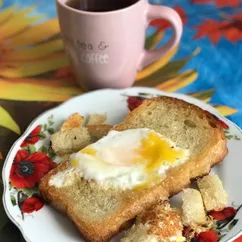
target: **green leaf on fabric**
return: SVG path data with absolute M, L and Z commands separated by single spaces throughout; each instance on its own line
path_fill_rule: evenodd
M 154 44 L 155 38 L 157 34 L 157 32 L 155 32 L 155 33 L 146 38 L 145 43 L 145 48 L 147 49 L 151 49 L 151 48 Z
M 157 71 L 153 73 L 147 77 L 135 83 L 135 86 L 139 86 L 152 87 L 156 86 L 176 76 L 182 68 L 186 65 L 190 58 L 190 56 L 176 61 L 170 62 L 162 68 Z

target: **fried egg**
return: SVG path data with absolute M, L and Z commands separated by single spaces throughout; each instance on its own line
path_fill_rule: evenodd
M 119 132 L 117 131 L 110 131 L 107 136 L 79 151 L 71 156 L 70 161 L 71 167 L 79 170 L 85 180 L 92 180 L 106 187 L 110 187 L 122 189 L 137 189 L 150 186 L 159 183 L 165 176 L 167 170 L 183 163 L 189 158 L 189 151 L 176 146 L 176 144 L 169 139 L 159 134 L 152 130 L 145 128 L 140 129 L 131 129 Z

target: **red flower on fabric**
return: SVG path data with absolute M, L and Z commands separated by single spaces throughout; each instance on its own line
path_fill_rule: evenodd
M 220 211 L 212 211 L 208 214 L 213 217 L 214 220 L 225 220 L 231 218 L 235 216 L 237 212 L 237 210 L 232 207 L 227 207 L 222 210 Z
M 21 207 L 22 214 L 23 213 L 32 213 L 32 212 L 40 210 L 43 206 L 44 204 L 42 200 L 38 197 L 30 197 L 25 200 L 24 201 Z
M 156 19 L 152 21 L 151 20 L 150 26 L 153 26 L 158 27 L 158 31 L 165 30 L 167 28 L 171 27 L 170 23 L 167 21 L 163 19 Z M 177 6 L 175 6 L 174 9 L 180 16 L 184 25 L 185 24 L 187 23 L 187 18 L 185 12 L 181 7 Z
M 216 231 L 212 230 L 208 230 L 210 231 L 203 232 L 197 235 L 193 240 L 193 241 L 202 242 L 217 242 L 219 239 L 219 237 Z
M 29 188 L 34 187 L 36 183 L 40 181 L 40 179 L 56 166 L 56 163 L 52 162 L 50 158 L 44 153 L 40 152 L 36 152 L 30 155 L 24 150 L 19 150 L 16 155 L 13 162 L 10 172 L 10 178 L 12 185 L 16 187 L 17 188 Z
M 222 37 L 223 36 L 229 41 L 233 43 L 238 42 L 236 41 L 242 40 L 242 18 L 241 16 L 242 12 L 239 12 L 233 15 L 228 15 L 226 16 L 226 20 L 220 21 L 209 19 L 205 19 L 202 24 L 195 26 L 194 28 L 198 30 L 194 38 L 197 39 L 206 36 L 211 40 L 213 44 L 217 44 L 217 43 Z
M 240 0 L 192 0 L 193 3 L 202 4 L 213 3 L 217 4 L 215 5 L 220 8 L 221 7 L 228 7 L 226 6 L 233 7 L 238 7 L 240 3 Z
M 127 101 L 129 110 L 131 111 L 133 110 L 142 104 L 142 102 L 146 99 L 138 96 L 131 96 L 129 97 L 128 97 Z
M 29 145 L 30 144 L 34 144 L 38 142 L 40 138 L 39 137 L 38 135 L 41 131 L 41 125 L 39 125 L 25 138 L 26 139 L 22 142 L 21 147 L 25 147 Z

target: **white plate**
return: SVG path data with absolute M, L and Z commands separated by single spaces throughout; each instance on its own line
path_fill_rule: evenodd
M 107 124 L 116 124 L 123 120 L 129 111 L 127 104 L 127 96 L 137 96 L 148 97 L 160 95 L 165 95 L 179 98 L 196 105 L 207 110 L 215 115 L 230 127 L 225 130 L 228 137 L 228 145 L 229 153 L 223 162 L 212 170 L 217 173 L 222 180 L 225 187 L 229 194 L 229 205 L 238 208 L 242 203 L 242 194 L 241 189 L 242 181 L 241 177 L 242 169 L 242 134 L 240 129 L 234 124 L 220 115 L 215 109 L 210 106 L 190 97 L 184 95 L 172 94 L 168 94 L 155 89 L 147 88 L 137 88 L 139 87 L 122 90 L 113 90 L 107 89 L 88 93 L 74 98 L 57 107 L 46 112 L 41 115 L 32 122 L 26 131 L 15 143 L 11 149 L 4 164 L 3 173 L 4 188 L 3 203 L 6 211 L 9 217 L 20 229 L 25 239 L 29 242 L 55 242 L 59 241 L 64 242 L 71 242 L 84 241 L 80 236 L 72 223 L 64 216 L 58 213 L 49 206 L 45 205 L 40 210 L 29 213 L 21 213 L 19 206 L 25 211 L 32 208 L 37 208 L 42 204 L 37 202 L 37 198 L 25 200 L 22 206 L 17 204 L 26 198 L 23 194 L 31 196 L 35 189 L 17 189 L 11 188 L 9 181 L 9 176 L 13 161 L 17 152 L 22 149 L 21 144 L 37 125 L 42 125 L 40 134 L 32 133 L 32 139 L 27 139 L 34 144 L 27 147 L 29 152 L 34 152 L 44 145 L 47 149 L 49 146 L 49 134 L 58 129 L 63 121 L 72 113 L 77 112 L 85 116 L 94 112 L 101 113 L 107 113 Z M 242 233 L 242 209 L 239 210 L 234 218 L 229 219 L 231 225 L 229 230 L 228 224 L 220 232 L 225 235 L 220 242 L 231 241 L 237 237 Z M 22 151 L 26 157 L 22 157 L 22 161 L 25 159 L 31 161 L 31 157 Z M 179 195 L 173 201 L 179 202 Z M 42 153 L 42 158 L 48 159 Z M 117 238 L 112 241 L 118 241 Z M 16 201 L 17 205 L 13 205 Z M 231 228 L 234 223 L 236 225 Z

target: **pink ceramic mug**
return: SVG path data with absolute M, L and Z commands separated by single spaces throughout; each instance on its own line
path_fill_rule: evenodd
M 134 3 L 123 9 L 105 12 L 91 12 L 74 9 L 66 5 L 67 0 L 57 0 L 57 8 L 60 26 L 66 51 L 70 57 L 78 80 L 84 89 L 111 88 L 123 88 L 130 87 L 134 82 L 137 71 L 160 58 L 171 49 L 179 43 L 182 32 L 182 22 L 178 14 L 172 9 L 168 7 L 148 4 L 147 0 L 138 0 Z M 174 34 L 171 40 L 159 49 L 150 51 L 144 50 L 145 34 L 149 22 L 154 19 L 164 19 L 170 22 L 174 30 Z

